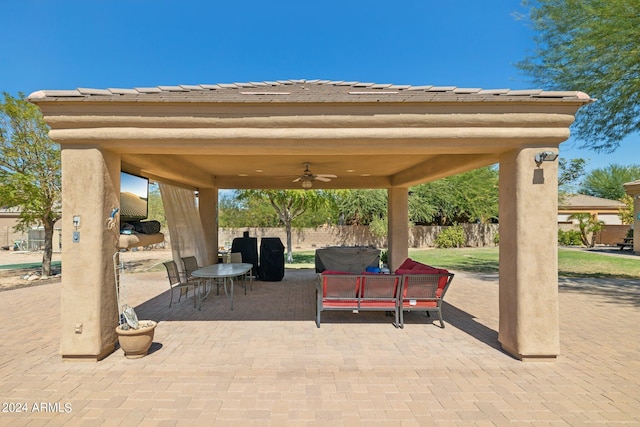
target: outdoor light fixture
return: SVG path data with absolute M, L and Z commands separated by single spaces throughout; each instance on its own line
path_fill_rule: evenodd
M 547 151 L 543 152 L 541 152 L 536 154 L 534 159 L 539 167 L 541 163 L 546 161 L 550 162 L 555 161 L 558 157 L 558 153 Z
M 310 189 L 312 186 L 312 182 L 309 180 L 303 180 L 301 184 L 303 189 Z

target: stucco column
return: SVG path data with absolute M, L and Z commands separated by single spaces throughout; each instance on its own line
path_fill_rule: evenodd
M 218 263 L 218 216 L 217 214 L 218 192 L 217 188 L 201 188 L 199 191 L 199 211 L 207 253 L 206 265 Z
M 62 262 L 63 268 L 61 298 L 61 342 L 60 353 L 64 359 L 100 360 L 113 351 L 117 339 L 115 331 L 118 321 L 113 261 L 119 233 L 117 223 L 113 229 L 108 229 L 108 220 L 113 209 L 119 206 L 120 170 L 120 157 L 116 154 L 91 147 L 83 148 L 68 148 L 63 146 L 61 151 L 62 169 Z
M 505 351 L 522 360 L 534 360 L 555 359 L 559 352 L 558 277 L 557 246 L 557 175 L 558 161 L 540 163 L 539 167 L 534 160 L 535 154 L 544 151 L 557 152 L 557 147 L 525 148 L 507 153 L 500 157 L 499 198 L 499 225 L 500 247 L 499 272 L 499 341 Z
M 640 180 L 623 184 L 626 193 L 634 199 L 633 208 L 633 234 L 634 242 L 633 251 L 636 253 L 640 253 Z
M 640 194 L 634 196 L 634 229 L 633 233 L 634 241 L 633 252 L 640 254 Z
M 408 257 L 409 233 L 408 194 L 408 188 L 388 188 L 388 265 L 390 270 L 393 271 L 398 268 L 403 261 Z

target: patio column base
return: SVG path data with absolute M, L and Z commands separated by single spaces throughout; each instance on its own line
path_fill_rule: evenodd
M 520 361 L 525 362 L 555 362 L 557 359 L 557 355 L 553 354 L 545 355 L 524 355 L 519 353 L 513 349 L 507 346 L 502 343 L 500 343 L 503 350 L 510 355 Z
M 115 344 L 110 348 L 106 349 L 101 353 L 97 355 L 62 355 L 63 361 L 76 362 L 97 362 L 102 360 L 114 352 L 115 352 L 116 348 Z

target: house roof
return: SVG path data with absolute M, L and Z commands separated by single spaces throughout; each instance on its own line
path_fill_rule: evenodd
M 640 180 L 635 180 L 637 181 L 626 182 L 628 183 L 623 184 L 624 189 L 627 194 L 632 196 L 636 196 L 640 195 Z
M 562 101 L 573 100 L 583 103 L 591 102 L 590 96 L 582 92 L 570 91 L 547 91 L 539 89 L 521 90 L 499 89 L 463 88 L 448 86 L 380 84 L 350 81 L 312 80 L 279 80 L 273 81 L 222 84 L 183 85 L 131 88 L 127 89 L 115 88 L 102 89 L 80 88 L 72 90 L 43 90 L 32 93 L 28 98 L 34 102 L 59 100 L 72 98 L 76 101 L 93 101 L 144 102 L 150 101 L 157 102 L 165 101 L 172 102 L 321 102 L 493 102 L 536 101 Z
M 581 194 L 572 194 L 564 197 L 559 204 L 559 209 L 569 209 L 573 210 L 580 209 L 617 209 L 625 207 L 625 204 L 619 201 L 613 200 Z
M 0 216 L 15 216 L 21 213 L 21 209 L 18 207 L 0 207 Z

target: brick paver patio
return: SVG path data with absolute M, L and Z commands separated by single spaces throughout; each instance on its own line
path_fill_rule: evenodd
M 497 342 L 498 306 L 498 281 L 495 275 L 457 273 L 450 289 L 444 311 L 445 330 L 423 314 L 409 313 L 404 330 L 393 328 L 392 318 L 376 312 L 358 314 L 338 312 L 323 313 L 321 329 L 315 327 L 314 273 L 310 270 L 288 270 L 283 282 L 255 282 L 247 296 L 237 287 L 233 313 L 225 296 L 210 295 L 199 312 L 188 299 L 168 309 L 167 282 L 163 273 L 127 274 L 124 278 L 130 305 L 136 305 L 139 318 L 159 321 L 150 355 L 131 361 L 118 350 L 99 363 L 63 362 L 58 353 L 60 320 L 60 283 L 0 292 L 0 317 L 2 336 L 0 343 L 0 425 L 128 426 L 185 425 L 240 426 L 307 426 L 534 425 L 640 425 L 640 281 L 560 280 L 561 356 L 552 363 L 521 363 L 501 351 Z

